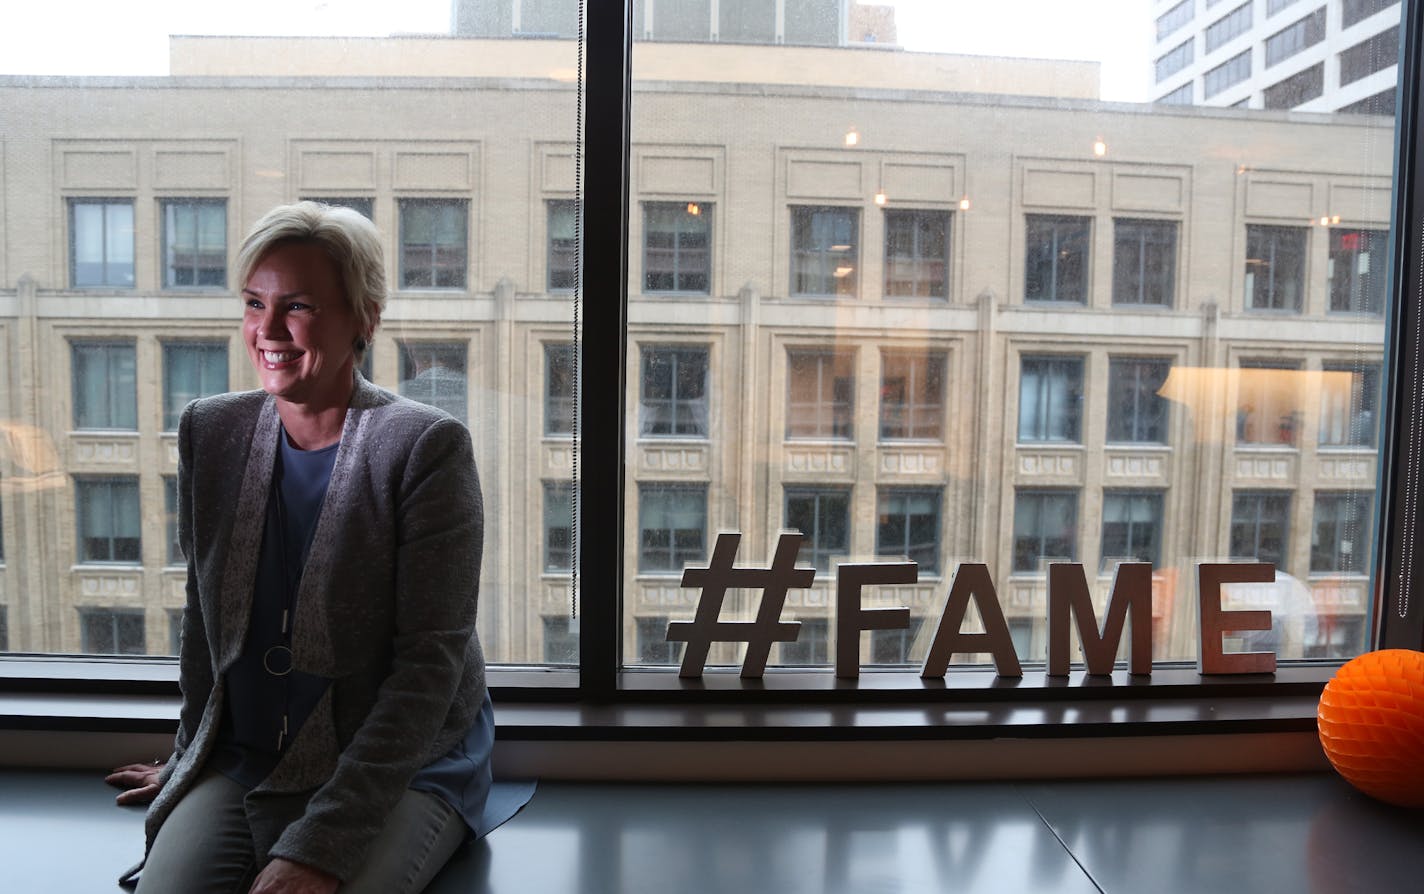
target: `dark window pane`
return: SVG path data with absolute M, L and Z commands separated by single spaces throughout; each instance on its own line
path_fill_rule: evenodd
M 1073 491 L 1044 491 L 1024 490 L 1016 492 L 1013 528 L 1013 571 L 1018 572 L 1044 572 L 1049 562 L 1073 562 L 1076 558 L 1077 524 L 1077 493 Z
M 644 346 L 643 353 L 639 418 L 641 436 L 706 438 L 708 434 L 707 382 L 708 376 L 708 351 L 704 348 L 677 348 Z
M 163 201 L 163 286 L 170 288 L 222 287 L 226 284 L 227 237 L 227 214 L 226 201 L 221 199 L 183 199 Z
M 228 351 L 226 342 L 204 342 L 190 343 L 168 342 L 163 345 L 164 404 L 163 409 L 164 431 L 176 431 L 183 409 L 194 399 L 225 393 L 228 389 Z
M 452 344 L 415 342 L 400 342 L 399 391 L 402 395 L 445 411 L 462 423 L 468 424 L 467 345 L 463 343 Z
M 680 573 L 686 565 L 699 563 L 705 560 L 707 504 L 705 486 L 641 483 L 639 487 L 639 518 L 640 536 L 639 573 Z
M 800 296 L 855 297 L 857 293 L 858 237 L 858 210 L 846 208 L 792 207 L 792 223 L 791 294 Z
M 400 288 L 465 288 L 468 262 L 468 201 L 451 199 L 403 199 L 399 201 L 400 217 Z
M 850 490 L 845 488 L 787 488 L 785 494 L 785 529 L 801 532 L 805 537 L 799 556 L 800 566 L 811 565 L 821 575 L 829 572 L 832 557 L 845 556 L 849 551 L 850 507 Z
M 1091 226 L 1089 218 L 1045 215 L 1028 215 L 1026 219 L 1026 245 L 1025 300 L 1086 304 L 1088 281 L 1088 256 Z
M 1076 443 L 1080 441 L 1083 387 L 1083 360 L 1076 357 L 1058 357 L 1024 356 L 1021 362 L 1018 440 L 1023 443 L 1044 441 Z
M 1248 225 L 1245 270 L 1248 305 L 1251 309 L 1270 310 L 1301 311 L 1304 288 L 1306 263 L 1307 229 L 1303 227 Z
M 1109 360 L 1108 407 L 1108 441 L 1124 443 L 1167 443 L 1169 403 L 1158 392 L 1166 381 L 1171 365 L 1169 360 L 1134 358 L 1113 358 Z

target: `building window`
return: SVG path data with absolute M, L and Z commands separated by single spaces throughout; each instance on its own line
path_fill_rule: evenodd
M 911 663 L 913 646 L 923 623 L 923 618 L 912 616 L 909 620 L 909 627 L 900 629 L 879 629 L 870 631 L 870 663 L 876 665 L 902 665 Z
M 886 237 L 885 254 L 886 277 L 884 294 L 895 297 L 921 297 L 947 299 L 949 284 L 948 276 L 950 217 L 949 212 L 905 210 L 885 212 Z
M 134 207 L 131 199 L 78 198 L 69 200 L 70 226 L 70 283 L 72 287 L 105 286 L 131 289 L 134 285 Z
M 1259 310 L 1279 310 L 1297 312 L 1301 311 L 1304 288 L 1306 264 L 1307 228 L 1287 226 L 1247 225 L 1247 237 L 1245 271 L 1245 288 L 1249 308 Z
M 1165 359 L 1149 358 L 1125 358 L 1113 357 L 1109 361 L 1107 442 L 1166 444 L 1168 439 L 1168 401 L 1158 394 L 1170 372 L 1171 362 Z
M 79 610 L 81 626 L 81 651 L 87 654 L 114 655 L 146 655 L 144 613 L 142 609 L 90 609 L 84 608 Z
M 8 605 L 0 604 L 0 652 L 10 651 L 8 632 Z
M 1324 380 L 1321 390 L 1322 398 L 1319 444 L 1323 447 L 1346 447 L 1375 448 L 1380 420 L 1378 409 L 1380 397 L 1380 367 L 1374 364 L 1328 362 L 1323 364 Z
M 580 630 L 578 621 L 565 616 L 553 617 L 545 616 L 543 620 L 543 664 L 572 664 L 577 662 L 579 651 L 579 640 Z
M 178 501 L 176 476 L 164 475 L 162 479 L 164 490 L 164 511 L 165 531 L 167 544 L 165 562 L 171 566 L 181 565 L 185 562 L 179 537 L 178 522 Z
M 1238 377 L 1236 439 L 1239 444 L 1295 447 L 1303 415 L 1299 388 L 1300 374 L 1298 365 L 1274 360 L 1242 360 Z
M 544 573 L 561 573 L 570 571 L 572 567 L 572 507 L 571 503 L 572 485 L 567 481 L 548 481 L 543 483 L 543 517 L 544 521 L 543 568 Z
M 468 260 L 468 201 L 461 199 L 401 199 L 399 205 L 401 254 L 400 259 L 400 284 L 403 289 L 434 288 L 465 289 Z
M 1076 529 L 1077 491 L 1053 490 L 1018 490 L 1015 495 L 1013 531 L 1013 571 L 1018 572 L 1042 572 L 1050 562 L 1072 562 L 1076 560 Z
M 711 34 L 710 0 L 656 0 L 652 7 L 653 18 L 651 39 L 672 42 L 701 42 L 710 40 Z M 635 35 L 642 20 L 635 8 Z M 640 7 L 643 0 L 637 0 Z
M 1266 68 L 1273 66 L 1324 40 L 1326 29 L 1326 8 L 1323 6 L 1267 38 L 1264 43 Z
M 1156 82 L 1160 83 L 1183 69 L 1193 61 L 1194 55 L 1194 37 L 1189 39 L 1157 59 L 1155 65 Z
M 303 201 L 311 201 L 334 207 L 350 208 L 369 220 L 374 220 L 374 200 L 370 197 L 338 197 L 318 196 L 304 198 Z
M 518 7 L 520 15 L 519 24 L 516 34 L 526 37 L 538 37 L 571 39 L 578 36 L 578 5 L 562 0 L 519 0 Z
M 1314 518 L 1312 531 L 1310 573 L 1338 573 L 1362 575 L 1369 571 L 1372 518 L 1374 493 L 1365 491 L 1319 492 L 1315 495 Z
M 1263 109 L 1291 109 L 1322 96 L 1324 91 L 1324 65 L 1322 61 L 1264 89 L 1263 94 Z
M 800 624 L 798 639 L 793 642 L 781 642 L 780 647 L 780 665 L 824 665 L 830 663 L 828 639 L 829 621 L 824 618 L 799 618 Z
M 878 495 L 876 544 L 876 556 L 905 557 L 917 563 L 921 577 L 938 575 L 940 570 L 939 555 L 941 490 L 937 488 L 882 488 Z
M 1214 22 L 1205 29 L 1204 36 L 1205 51 L 1209 54 L 1238 36 L 1247 32 L 1252 24 L 1252 6 L 1250 1 L 1239 6 Z
M 108 343 L 76 342 L 71 343 L 73 387 L 73 416 L 75 429 L 137 431 L 136 380 L 136 355 L 134 342 Z
M 1083 390 L 1083 359 L 1078 357 L 1046 356 L 1024 356 L 1021 361 L 1018 439 L 1021 443 L 1044 442 L 1080 443 L 1081 438 L 1081 421 Z
M 177 656 L 181 653 L 182 624 L 184 611 L 180 609 L 168 609 L 167 613 L 169 634 L 169 650 L 167 654 L 173 656 Z
M 576 215 L 577 203 L 571 200 L 553 200 L 548 202 L 547 290 L 552 291 L 571 291 L 577 287 L 579 274 L 578 267 Z
M 182 413 L 188 403 L 195 399 L 228 392 L 228 358 L 226 342 L 165 342 L 163 346 L 164 406 L 163 431 L 176 431 Z
M 945 406 L 945 376 L 946 358 L 943 353 L 925 352 L 885 351 L 882 355 L 882 375 L 880 393 L 880 426 L 879 437 L 883 440 L 942 440 L 943 422 Z
M 1114 221 L 1113 303 L 1121 305 L 1172 307 L 1176 272 L 1175 263 L 1178 224 L 1172 221 L 1119 218 Z
M 1397 64 L 1399 60 L 1399 28 L 1393 26 L 1386 30 L 1339 53 L 1340 69 L 1340 83 L 1341 87 Z
M 1088 278 L 1088 254 L 1090 243 L 1090 219 L 1086 217 L 1049 215 L 1026 215 L 1026 249 L 1025 300 L 1086 304 Z
M 718 36 L 721 41 L 764 45 L 774 43 L 776 35 L 776 3 L 768 3 L 764 0 L 719 0 L 720 15 Z
M 825 207 L 792 207 L 792 228 L 791 291 L 793 295 L 820 297 L 855 297 L 857 293 L 858 235 L 858 210 L 851 208 Z
M 546 344 L 544 370 L 544 435 L 549 436 L 570 436 L 574 428 L 575 406 L 574 378 L 576 360 L 575 346 L 571 344 Z
M 680 573 L 685 566 L 704 561 L 706 550 L 707 491 L 704 485 L 665 484 L 644 482 L 639 485 L 639 522 L 640 534 L 639 573 Z
M 784 17 L 783 34 L 785 44 L 796 46 L 815 46 L 832 47 L 837 46 L 840 38 L 840 23 L 837 9 L 821 0 L 784 0 Z M 850 40 L 865 39 L 874 41 L 874 33 L 859 38 L 852 33 Z
M 656 437 L 707 438 L 709 429 L 708 392 L 708 350 L 704 348 L 682 347 L 644 346 L 642 352 L 642 369 L 639 419 L 641 437 Z
M 1109 490 L 1104 493 L 1100 572 L 1109 572 L 1120 562 L 1146 562 L 1155 568 L 1160 566 L 1163 517 L 1163 494 L 1153 491 L 1119 491 Z
M 1341 18 L 1343 28 L 1348 28 L 1356 23 L 1385 9 L 1398 4 L 1400 0 L 1343 0 Z M 1279 2 L 1279 0 L 1272 0 L 1272 2 Z
M 644 291 L 706 294 L 710 291 L 711 227 L 712 205 L 708 203 L 688 202 L 684 203 L 647 203 L 644 207 Z
M 1180 87 L 1157 99 L 1157 104 L 1170 105 L 1192 105 L 1194 97 L 1194 82 L 1189 81 Z
M 801 532 L 805 538 L 799 555 L 800 565 L 811 564 L 820 576 L 829 573 L 832 557 L 843 557 L 849 553 L 850 520 L 850 489 L 841 487 L 797 488 L 787 487 L 785 493 L 785 529 Z
M 666 637 L 669 618 L 666 616 L 636 617 L 636 640 L 639 663 L 650 665 L 680 665 L 684 642 L 667 642 Z
M 1329 276 L 1330 284 L 1330 311 L 1335 312 L 1348 312 L 1378 315 L 1383 313 L 1386 295 L 1388 231 L 1380 230 L 1335 228 L 1330 230 Z
M 1251 49 L 1248 48 L 1225 62 L 1207 71 L 1203 78 L 1203 90 L 1205 98 L 1210 98 L 1237 84 L 1247 80 L 1251 74 Z
M 1344 114 L 1357 114 L 1391 116 L 1395 115 L 1397 104 L 1397 87 L 1392 87 L 1359 101 L 1340 108 L 1338 112 Z
M 1299 0 L 1267 0 L 1267 15 L 1271 16 L 1299 2 Z M 1398 2 L 1398 0 L 1390 0 L 1390 2 Z M 1348 4 L 1351 0 L 1344 0 Z
M 1291 494 L 1283 491 L 1237 491 L 1233 497 L 1229 550 L 1232 561 L 1273 563 L 1278 571 L 1285 572 L 1288 555 L 1288 534 Z
M 83 563 L 113 563 L 138 564 L 141 559 L 140 535 L 141 523 L 138 482 L 137 477 L 76 477 L 76 518 L 78 533 L 78 562 Z
M 452 343 L 400 342 L 399 394 L 443 410 L 464 424 L 468 424 L 467 343 Z
M 167 288 L 202 287 L 222 287 L 226 286 L 227 234 L 227 201 L 220 199 L 163 200 L 163 285 Z
M 787 439 L 849 439 L 853 438 L 854 392 L 853 354 L 838 352 L 788 350 L 788 388 Z
M 1156 19 L 1156 40 L 1161 41 L 1193 20 L 1195 0 L 1184 0 L 1169 9 Z

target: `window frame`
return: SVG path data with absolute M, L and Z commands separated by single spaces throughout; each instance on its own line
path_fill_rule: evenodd
M 159 211 L 161 288 L 166 291 L 185 291 L 206 292 L 226 290 L 231 269 L 231 234 L 229 200 L 225 197 L 197 196 L 167 196 L 159 199 Z M 221 282 L 202 283 L 197 281 L 202 278 L 199 271 L 206 269 L 196 259 L 191 267 L 194 283 L 177 283 L 176 267 L 172 262 L 175 239 L 170 227 L 170 211 L 188 205 L 196 214 L 195 233 L 195 257 L 200 254 L 202 240 L 201 225 L 201 208 L 220 208 L 223 231 L 223 262 Z
M 1023 300 L 1026 305 L 1087 306 L 1091 303 L 1093 231 L 1094 218 L 1088 215 L 1027 213 L 1024 217 L 1024 269 Z M 1065 272 L 1060 269 L 1060 258 L 1073 255 L 1076 248 L 1078 270 Z M 1042 272 L 1043 258 L 1047 258 L 1047 281 L 1045 286 Z M 1049 240 L 1045 244 L 1037 238 L 1046 227 Z M 1081 233 L 1063 232 L 1067 227 L 1081 228 Z M 1032 285 L 1039 282 L 1036 292 Z
M 712 202 L 692 199 L 684 202 L 643 201 L 643 223 L 641 252 L 642 268 L 642 293 L 652 295 L 710 295 L 712 291 L 714 222 L 715 206 Z M 695 218 L 700 222 L 705 242 L 700 248 L 683 246 L 681 237 L 689 231 L 680 227 L 657 231 L 673 234 L 671 246 L 655 248 L 649 243 L 654 230 L 653 225 L 654 217 L 660 213 L 675 214 L 682 208 L 682 218 Z M 673 284 L 670 288 L 655 287 L 649 283 L 654 274 L 651 257 L 656 251 L 667 253 L 671 258 Z M 700 257 L 700 269 L 685 273 L 681 264 L 684 254 Z M 702 287 L 686 287 L 681 283 L 684 275 L 702 277 Z M 688 210 L 694 206 L 698 209 L 695 214 Z
M 954 214 L 950 211 L 938 209 L 899 208 L 884 210 L 883 217 L 885 242 L 883 263 L 884 269 L 883 295 L 887 298 L 898 300 L 929 299 L 948 302 L 950 296 L 952 269 L 951 258 Z M 911 251 L 909 255 L 892 254 L 892 221 L 910 221 Z M 925 255 L 922 250 L 927 241 L 923 238 L 923 225 L 927 223 L 940 223 L 943 228 L 943 236 L 937 243 L 942 253 L 939 257 Z M 907 265 L 913 272 L 909 279 L 912 289 L 908 292 L 895 291 L 893 287 L 899 280 L 892 275 L 898 265 Z M 922 277 L 921 272 L 927 264 L 932 268 L 937 261 L 943 269 L 936 287 L 936 280 L 932 277 Z M 922 283 L 927 285 L 921 290 Z
M 647 439 L 708 441 L 711 437 L 711 400 L 712 382 L 710 368 L 711 346 L 705 345 L 650 343 L 642 343 L 639 383 L 638 437 Z M 668 371 L 667 395 L 663 397 L 649 397 L 650 372 L 655 372 L 660 359 Z M 700 396 L 679 394 L 681 386 L 688 381 L 682 374 L 684 365 L 689 361 L 694 363 L 693 375 L 700 380 Z M 693 424 L 689 431 L 681 428 L 685 409 Z M 653 407 L 666 405 L 665 420 L 659 419 Z M 665 421 L 669 430 L 656 430 Z
M 136 288 L 137 263 L 136 214 L 136 200 L 132 197 L 71 196 L 66 198 L 68 231 L 69 275 L 68 287 L 75 290 L 106 289 L 130 291 Z M 78 271 L 79 259 L 79 231 L 76 214 L 77 208 L 82 205 L 98 205 L 102 210 L 102 266 L 105 271 L 98 282 L 80 283 Z M 109 208 L 127 206 L 129 216 L 128 273 L 127 282 L 116 282 L 111 280 L 108 273 L 110 262 L 108 252 L 110 246 L 109 225 Z
M 789 206 L 790 218 L 790 274 L 789 295 L 794 298 L 829 299 L 860 299 L 860 259 L 863 237 L 860 208 L 852 205 L 814 205 L 794 204 Z M 843 223 L 849 226 L 848 242 L 831 241 L 829 245 L 815 245 L 815 229 L 818 216 L 843 217 L 843 221 L 832 221 L 833 229 Z M 812 279 L 845 284 L 827 291 L 802 288 L 800 282 Z M 829 264 L 834 265 L 828 278 L 824 270 Z M 847 262 L 850 268 L 847 273 L 838 275 Z M 803 234 L 809 245 L 801 245 Z
M 857 684 L 833 680 L 828 673 L 771 675 L 756 685 L 740 685 L 734 675 L 711 674 L 706 687 L 689 687 L 671 674 L 623 673 L 619 598 L 585 599 L 578 622 L 579 667 L 556 673 L 493 669 L 495 699 L 513 708 L 501 723 L 507 737 L 560 738 L 575 742 L 621 739 L 667 740 L 646 718 L 647 706 L 625 715 L 626 704 L 664 702 L 680 710 L 733 697 L 749 709 L 733 712 L 739 718 L 758 716 L 759 705 L 784 714 L 800 705 L 844 704 L 849 710 L 800 734 L 787 723 L 765 725 L 766 736 L 797 740 L 948 738 L 977 740 L 1013 730 L 1015 738 L 1202 734 L 1313 729 L 1313 704 L 1337 661 L 1314 667 L 1282 668 L 1272 680 L 1210 680 L 1187 668 L 1158 668 L 1147 681 L 1114 677 L 1114 686 L 1002 686 L 992 673 L 971 669 L 940 686 L 924 686 L 916 675 L 904 675 L 905 690 L 890 699 L 883 681 Z M 584 207 L 608 225 L 585 235 L 584 286 L 619 298 L 585 321 L 580 415 L 624 418 L 626 365 L 628 126 L 628 91 L 632 36 L 623 0 L 589 0 L 587 104 L 589 119 L 623 124 L 589 129 L 585 169 L 608 175 L 589 178 Z M 1424 194 L 1416 195 L 1424 148 L 1415 138 L 1420 117 L 1419 34 L 1424 15 L 1413 3 L 1405 8 L 1405 81 L 1400 85 L 1399 168 L 1394 196 L 1396 228 L 1389 263 L 1404 279 L 1391 292 L 1382 408 L 1391 421 L 1380 456 L 1382 479 L 1377 573 L 1424 580 L 1424 555 L 1405 551 L 1401 538 L 1424 493 L 1398 472 L 1415 457 L 1408 446 L 1422 420 L 1406 413 L 1411 395 L 1424 393 L 1424 366 L 1412 323 L 1422 309 L 1405 306 L 1394 297 L 1420 288 L 1419 276 L 1405 260 L 1420 252 L 1417 221 L 1424 216 Z M 593 524 L 581 533 L 580 580 L 585 592 L 618 594 L 623 584 L 619 545 L 625 515 L 622 426 L 607 427 L 581 444 L 584 467 L 610 470 L 578 481 L 581 503 L 600 506 L 617 524 Z M 3 668 L 10 686 L 75 694 L 160 695 L 176 704 L 176 666 L 171 662 L 90 661 L 12 661 Z M 860 736 L 850 730 L 865 709 L 895 700 L 943 705 L 947 696 L 1004 707 L 1006 722 L 975 720 L 933 728 L 925 719 L 899 726 L 877 726 Z M 1379 647 L 1424 647 L 1424 600 L 1415 600 L 1406 612 L 1381 609 L 1372 643 Z M 128 719 L 101 726 L 171 733 L 172 720 L 152 716 L 132 701 Z M 522 706 L 539 699 L 560 703 L 546 727 Z M 37 729 L 75 728 L 72 718 L 59 714 L 28 721 Z M 1127 723 L 1108 715 L 1125 699 L 1138 699 L 1141 709 Z M 1067 723 L 1063 706 L 1103 719 Z M 741 721 L 731 738 L 757 734 Z
M 472 254 L 471 199 L 463 197 L 402 196 L 397 198 L 396 255 L 397 274 L 395 288 L 401 291 L 421 291 L 460 292 L 469 290 L 473 259 Z M 453 251 L 457 242 L 441 243 L 436 233 L 432 232 L 433 241 L 426 243 L 407 243 L 407 232 L 410 225 L 406 213 L 420 209 L 439 209 L 445 207 L 460 209 L 463 226 L 462 240 L 457 244 L 462 258 L 458 267 L 451 263 L 440 263 L 439 254 L 442 245 Z M 429 283 L 412 281 L 413 272 L 407 259 L 408 246 L 428 248 L 429 252 Z M 440 284 L 440 270 L 458 271 L 458 283 Z

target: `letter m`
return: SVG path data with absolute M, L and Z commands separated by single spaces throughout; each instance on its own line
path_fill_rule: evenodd
M 1102 628 L 1100 633 L 1083 566 L 1077 563 L 1053 563 L 1049 569 L 1048 606 L 1049 637 L 1047 674 L 1051 676 L 1067 676 L 1070 664 L 1070 614 L 1075 618 L 1088 674 L 1100 675 L 1112 672 L 1126 622 L 1130 616 L 1132 631 L 1129 668 L 1131 674 L 1150 674 L 1152 666 L 1152 566 L 1147 563 L 1123 563 L 1118 565 Z

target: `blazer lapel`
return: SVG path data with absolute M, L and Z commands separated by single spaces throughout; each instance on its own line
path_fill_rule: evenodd
M 221 586 L 220 608 L 223 630 L 220 655 L 216 657 L 219 671 L 225 671 L 241 654 L 250 618 L 256 571 L 265 523 L 280 425 L 274 398 L 267 396 L 252 435 L 252 441 L 238 496 L 225 570 Z

